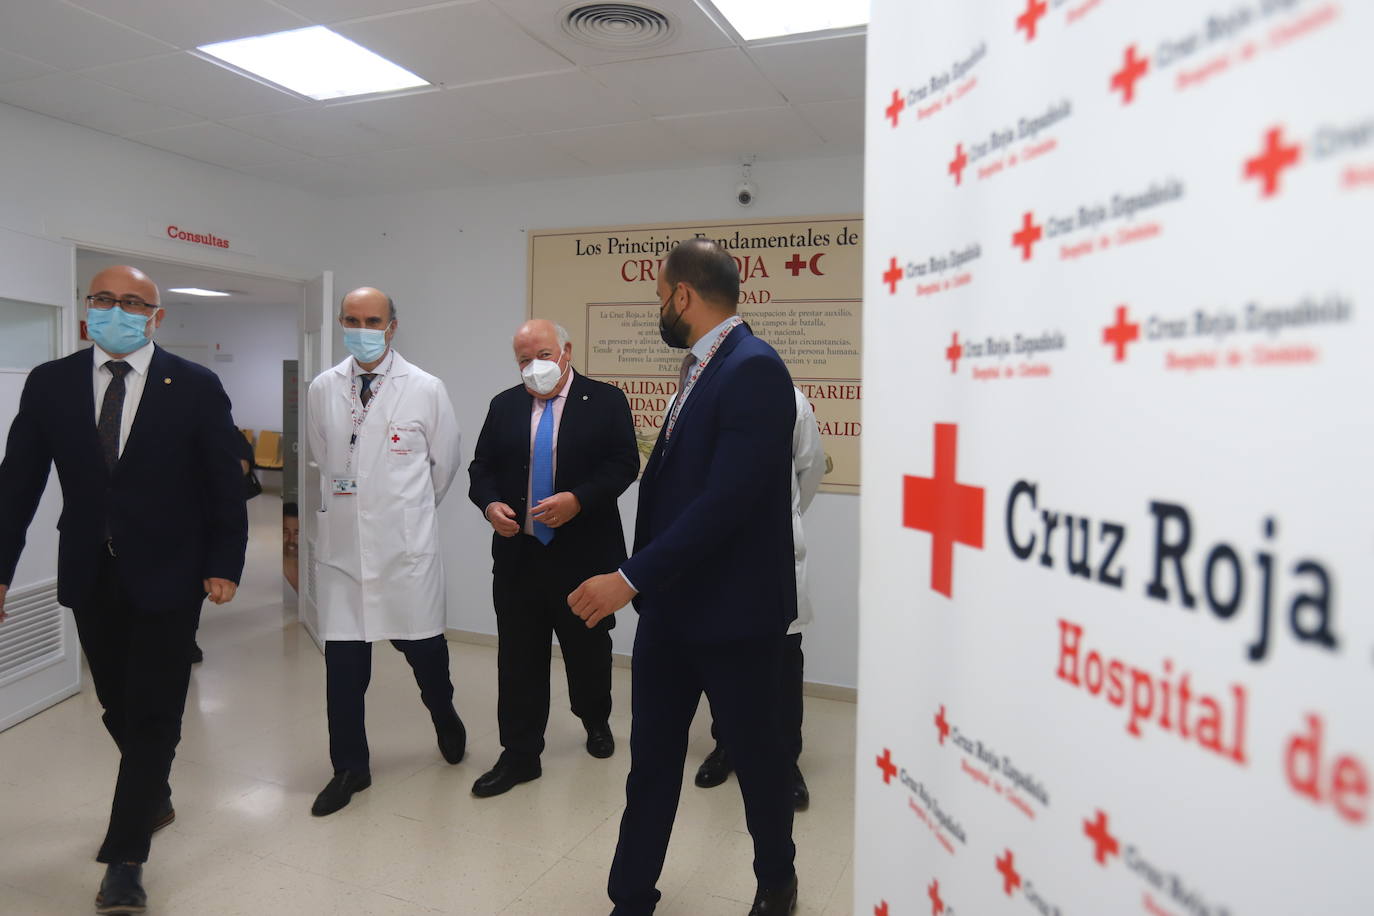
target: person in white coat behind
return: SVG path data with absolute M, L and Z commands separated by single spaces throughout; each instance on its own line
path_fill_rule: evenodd
M 309 442 L 320 471 L 323 509 L 319 512 L 316 556 L 320 639 L 325 641 L 328 723 L 333 777 L 315 801 L 311 812 L 319 817 L 338 811 L 371 782 L 363 700 L 370 679 L 372 642 L 389 639 L 410 664 L 434 726 L 440 752 L 449 763 L 458 763 L 465 753 L 466 731 L 454 705 L 446 640 L 445 580 L 438 544 L 437 510 L 461 463 L 461 436 L 453 408 L 442 381 L 405 360 L 390 346 L 397 329 L 395 305 L 388 295 L 364 286 L 345 295 L 339 313 L 349 358 L 314 378 L 308 394 Z
M 784 740 L 793 763 L 792 790 L 795 809 L 804 811 L 809 805 L 809 790 L 799 766 L 799 758 L 802 750 L 803 680 L 804 659 L 802 649 L 802 633 L 814 617 L 807 587 L 806 552 L 802 516 L 811 503 L 826 471 L 826 458 L 813 409 L 803 393 L 794 387 L 796 409 L 793 436 L 792 523 L 797 589 L 797 616 L 789 628 L 784 651 L 780 692 L 779 722 L 784 732 Z M 718 740 L 716 746 L 700 766 L 694 780 L 698 787 L 709 788 L 723 784 L 733 769 L 728 752 L 720 742 L 713 721 L 712 736 Z

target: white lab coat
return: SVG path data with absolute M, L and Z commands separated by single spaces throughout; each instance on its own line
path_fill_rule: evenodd
M 438 540 L 437 510 L 461 463 L 461 436 L 453 408 L 442 381 L 395 355 L 359 431 L 351 469 L 346 468 L 353 425 L 351 392 L 357 367 L 352 356 L 313 379 L 308 394 L 309 438 L 321 475 L 322 499 L 315 550 L 320 638 L 327 640 L 423 639 L 443 633 L 446 625 L 445 582 Z M 356 496 L 332 496 L 334 477 L 356 478 Z M 387 369 L 387 356 L 377 370 Z
M 807 584 L 806 556 L 807 552 L 801 516 L 811 504 L 826 469 L 826 458 L 813 409 L 803 393 L 794 387 L 796 410 L 793 439 L 792 520 L 797 598 L 797 617 L 788 630 L 789 635 L 799 633 L 814 619 Z

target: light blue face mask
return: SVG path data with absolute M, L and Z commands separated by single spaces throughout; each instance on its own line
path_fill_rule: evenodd
M 131 314 L 118 307 L 106 309 L 89 309 L 87 315 L 87 330 L 90 338 L 108 354 L 128 354 L 140 349 L 149 342 L 147 330 L 152 317 Z
M 346 347 L 359 363 L 371 363 L 380 359 L 387 349 L 386 329 L 346 328 L 343 331 L 344 342 Z

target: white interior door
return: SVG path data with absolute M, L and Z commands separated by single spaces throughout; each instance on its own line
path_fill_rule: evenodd
M 332 272 L 326 272 L 306 284 L 301 314 L 301 340 L 299 358 L 299 386 L 298 395 L 300 426 L 298 438 L 299 459 L 300 583 L 299 607 L 301 623 L 322 651 L 323 647 L 318 634 L 317 577 L 315 560 L 318 526 L 318 512 L 321 507 L 320 467 L 310 449 L 307 432 L 310 422 L 307 392 L 310 382 L 331 363 L 332 325 L 334 313 Z
M 0 731 L 11 726 L 79 691 L 81 678 L 81 655 L 72 616 L 56 603 L 56 576 L 58 545 L 57 520 L 61 506 L 61 492 L 51 475 L 6 599 L 7 620 L 0 624 Z M 69 353 L 75 347 L 75 246 L 0 229 L 0 335 L 10 346 L 0 348 L 0 430 L 7 434 L 29 371 L 39 363 Z

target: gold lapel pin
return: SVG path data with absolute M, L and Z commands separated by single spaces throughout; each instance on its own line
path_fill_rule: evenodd
M 588 400 L 588 396 L 584 394 L 582 397 L 583 401 Z
M 164 384 L 170 385 L 172 383 L 172 379 L 169 377 L 164 377 Z

